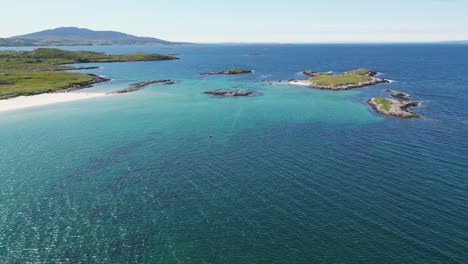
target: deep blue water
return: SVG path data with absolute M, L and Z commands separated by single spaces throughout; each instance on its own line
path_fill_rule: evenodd
M 141 52 L 180 53 L 181 61 L 96 64 L 103 68 L 89 72 L 110 76 L 114 80 L 83 91 L 110 91 L 125 87 L 131 83 L 154 79 L 175 79 L 181 82 L 173 86 L 152 86 L 131 94 L 47 106 L 0 114 L 0 263 L 456 263 L 468 263 L 468 45 L 438 44 L 338 45 L 234 45 L 71 47 L 67 49 L 87 49 L 114 53 Z M 344 72 L 359 67 L 372 68 L 395 82 L 349 91 L 325 91 L 286 85 L 271 85 L 272 81 L 303 78 L 298 72 L 305 70 Z M 410 93 L 412 98 L 423 102 L 422 107 L 413 109 L 423 117 L 417 120 L 405 120 L 379 116 L 365 102 L 375 95 L 386 95 L 385 88 Z M 201 93 L 213 89 L 249 89 L 262 92 L 264 96 L 247 98 L 211 98 Z M 253 75 L 200 77 L 201 72 L 218 71 L 237 66 L 256 70 Z M 209 134 L 215 134 L 216 142 L 210 142 Z M 245 56 L 259 52 L 262 56 Z

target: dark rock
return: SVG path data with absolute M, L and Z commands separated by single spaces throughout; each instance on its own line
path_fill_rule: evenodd
M 380 73 L 373 71 L 368 71 L 370 72 L 366 73 L 367 76 L 374 77 L 378 75 Z
M 213 72 L 201 73 L 200 75 L 204 76 L 217 75 L 232 75 L 245 74 L 249 74 L 254 72 L 252 70 L 248 70 L 237 68 L 233 69 L 232 69 L 220 72 Z
M 422 104 L 421 103 L 416 101 L 411 101 L 413 102 L 404 103 L 401 107 L 402 109 L 406 109 L 414 107 L 418 107 Z
M 409 96 L 410 95 L 402 92 L 401 92 L 393 90 L 388 89 L 384 91 L 387 92 L 391 93 L 391 96 L 400 100 L 405 101 L 409 101 L 411 100 Z
M 252 91 L 228 91 L 223 90 L 219 91 L 208 91 L 203 93 L 211 96 L 228 97 L 232 97 L 249 96 L 254 95 L 254 92 Z
M 167 85 L 171 85 L 176 83 L 176 81 L 172 80 L 150 80 L 152 81 L 148 81 L 131 84 L 128 88 L 112 92 L 108 93 L 109 94 L 118 94 L 134 92 L 142 89 L 147 86 L 154 84 L 158 84 L 156 83 Z
M 88 75 L 93 77 L 93 80 L 86 82 L 84 82 L 77 84 L 72 85 L 69 87 L 56 92 L 57 93 L 70 92 L 82 89 L 93 87 L 95 84 L 105 82 L 112 80 L 98 75 L 92 74 L 88 74 Z
M 321 74 L 319 73 L 314 71 L 308 70 L 306 70 L 302 72 L 302 74 L 312 77 L 318 76 Z

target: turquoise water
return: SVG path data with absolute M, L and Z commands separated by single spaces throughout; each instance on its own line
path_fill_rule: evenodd
M 180 53 L 182 59 L 177 61 L 97 64 L 103 68 L 89 72 L 105 75 L 114 80 L 81 92 L 118 90 L 132 83 L 154 79 L 177 79 L 179 83 L 172 86 L 153 85 L 135 93 L 46 106 L 0 114 L 0 263 L 466 263 L 468 243 L 467 207 L 468 145 L 467 91 L 468 45 L 207 45 L 202 46 L 158 47 L 133 46 L 115 47 L 73 47 L 69 49 L 88 49 L 117 53 L 136 51 Z M 301 77 L 298 72 L 305 69 L 340 72 L 362 66 L 375 69 L 396 82 L 350 91 L 332 92 L 285 85 L 271 85 L 271 81 Z M 425 117 L 417 121 L 385 118 L 373 112 L 365 103 L 371 96 L 382 95 L 387 88 L 403 91 L 424 102 L 423 107 L 416 110 Z M 261 92 L 264 96 L 243 98 L 211 98 L 201 92 L 218 89 L 247 89 Z M 236 66 L 254 69 L 256 74 L 246 76 L 198 76 L 199 72 L 218 71 Z M 244 56 L 250 53 L 262 53 L 264 56 Z M 210 133 L 216 137 L 215 143 L 209 140 Z

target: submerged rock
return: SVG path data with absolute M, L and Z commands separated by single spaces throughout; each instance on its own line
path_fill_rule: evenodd
M 387 92 L 391 93 L 391 96 L 400 100 L 406 101 L 410 101 L 411 100 L 409 96 L 410 96 L 409 94 L 393 90 L 388 89 L 384 91 Z
M 304 70 L 306 71 L 302 71 L 301 73 L 308 76 L 313 77 L 319 76 L 322 75 L 332 75 L 332 73 L 330 72 L 317 72 L 309 70 Z

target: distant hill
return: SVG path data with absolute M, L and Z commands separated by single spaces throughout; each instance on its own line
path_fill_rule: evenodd
M 140 37 L 119 32 L 113 31 L 94 31 L 89 29 L 73 27 L 63 27 L 59 28 L 53 29 L 12 37 L 7 39 L 0 39 L 0 46 L 18 46 L 17 44 L 21 42 L 26 46 L 45 46 L 84 45 L 163 45 L 190 44 L 188 43 L 172 42 L 156 38 L 148 37 Z

